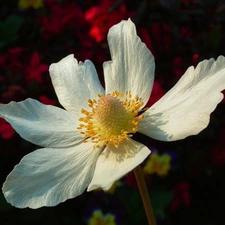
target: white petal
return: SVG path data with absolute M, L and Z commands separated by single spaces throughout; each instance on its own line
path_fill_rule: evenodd
M 93 143 L 83 143 L 75 147 L 63 149 L 64 148 L 56 149 L 46 148 L 37 150 L 24 157 L 21 161 L 8 176 L 3 186 L 3 192 L 7 201 L 18 208 L 30 207 L 35 209 L 44 206 L 54 206 L 68 199 L 73 198 L 81 194 L 86 188 L 92 179 L 96 161 L 102 149 L 97 149 L 93 150 Z
M 108 36 L 108 40 L 112 61 L 106 62 L 104 64 L 104 73 L 105 79 L 106 93 L 110 93 L 115 90 L 124 93 L 127 91 L 131 91 L 132 95 L 135 96 L 137 95 L 143 99 L 144 104 L 146 104 L 149 98 L 152 88 L 154 77 L 154 73 L 155 65 L 153 56 L 144 43 L 142 43 L 140 39 L 137 35 L 135 26 L 130 19 L 127 21 L 123 21 L 116 25 L 112 27 L 109 31 Z
M 225 89 L 225 58 L 221 55 L 216 61 L 213 59 L 201 61 L 196 68 L 190 67 L 181 78 L 176 85 L 148 110 L 145 113 L 145 119 L 140 122 L 139 131 L 155 139 L 166 141 L 172 141 L 182 139 L 188 136 L 197 134 L 205 128 L 206 128 L 209 122 L 211 112 L 215 109 L 217 105 L 223 98 L 222 90 Z
M 150 150 L 145 146 L 140 143 L 130 139 L 125 141 L 117 148 L 113 146 L 109 146 L 105 148 L 105 149 L 99 157 L 97 161 L 96 167 L 92 181 L 88 187 L 88 192 L 99 187 L 105 190 L 108 190 L 114 182 L 129 172 L 133 169 L 138 165 L 143 162 L 146 157 L 150 154 Z
M 35 100 L 31 99 L 26 100 L 18 103 L 14 102 L 7 104 L 0 104 L 0 117 L 2 117 L 11 124 L 14 129 L 21 135 L 21 137 L 37 145 L 48 147 L 66 147 L 71 146 L 83 140 L 83 139 L 80 133 L 77 129 L 78 125 L 78 119 L 75 115 L 57 107 L 43 104 Z
M 97 74 L 94 66 L 91 61 L 88 60 L 83 63 L 81 62 L 78 64 L 77 60 L 75 59 L 73 55 L 69 55 L 61 60 L 60 62 L 51 64 L 50 69 L 49 69 L 52 82 L 60 103 L 67 111 L 71 111 L 79 116 L 80 114 L 80 110 L 83 108 L 88 109 L 87 100 L 92 99 L 97 98 L 97 94 L 104 94 L 104 90 L 101 85 Z

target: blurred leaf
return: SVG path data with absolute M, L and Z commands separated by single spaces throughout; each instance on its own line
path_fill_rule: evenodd
M 4 22 L 0 22 L 0 48 L 6 45 L 7 44 L 17 40 L 18 38 L 18 34 L 17 34 L 20 28 L 23 24 L 24 23 L 24 19 L 22 17 L 15 15 L 11 15 L 7 17 L 7 18 Z
M 179 0 L 169 0 L 171 1 L 165 0 L 158 0 L 159 3 L 164 7 L 171 11 L 173 11 L 177 9 L 178 8 L 181 1 Z
M 138 189 L 131 189 L 128 191 L 126 187 L 122 187 L 124 188 L 120 188 L 120 190 L 118 193 L 125 206 L 126 210 L 129 214 L 129 218 L 131 218 L 135 225 L 136 224 L 140 223 L 140 220 L 144 222 L 146 217 L 140 193 Z M 149 189 L 149 193 L 151 201 L 155 216 L 157 218 L 163 219 L 165 216 L 165 211 L 166 207 L 170 204 L 174 196 L 174 193 L 170 191 L 165 190 L 160 187 L 156 186 L 158 187 L 154 187 L 154 189 Z
M 121 0 L 116 2 L 109 8 L 108 13 L 110 13 L 117 9 L 120 5 L 124 3 L 124 0 Z
M 63 224 L 68 225 L 79 225 L 79 223 L 74 220 L 76 219 L 66 216 L 63 218 Z
M 144 209 L 140 193 L 138 189 L 139 188 L 132 188 L 128 189 L 127 186 L 122 186 L 123 187 L 120 187 L 118 193 L 117 191 L 117 195 L 123 203 L 125 207 L 127 215 L 128 215 L 127 220 L 127 224 L 144 224 L 148 221 L 147 220 Z
M 169 205 L 172 200 L 174 196 L 173 192 L 169 191 L 167 191 L 159 189 L 154 189 L 150 190 L 150 196 L 153 209 L 156 217 L 159 217 L 163 219 L 165 216 L 165 208 Z
M 208 40 L 213 47 L 217 47 L 219 44 L 221 40 L 221 31 L 222 33 L 221 28 L 221 26 L 220 25 L 216 25 L 218 26 L 214 27 L 214 30 L 213 28 L 209 34 L 208 39 Z
M 59 224 L 57 214 L 54 213 L 55 208 L 47 207 L 42 207 L 44 208 L 35 209 L 35 210 L 28 208 L 21 210 L 20 215 L 20 220 L 22 221 L 23 225 L 37 224 L 46 225 L 55 225 Z

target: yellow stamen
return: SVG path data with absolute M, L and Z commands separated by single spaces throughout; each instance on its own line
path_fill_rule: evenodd
M 92 99 L 94 100 L 88 99 L 87 103 L 90 108 L 89 111 L 82 108 L 81 113 L 84 115 L 78 120 L 82 122 L 77 129 L 83 131 L 80 133 L 84 134 L 85 142 L 89 140 L 96 144 L 95 147 L 96 148 L 102 145 L 113 145 L 118 148 L 121 142 L 131 136 L 138 131 L 138 127 L 139 121 L 143 119 L 145 115 L 138 115 L 143 105 L 142 99 L 137 95 L 133 99 L 130 91 L 126 91 L 125 95 L 117 91 L 113 91 L 112 93 L 105 96 L 98 94 L 98 100 Z

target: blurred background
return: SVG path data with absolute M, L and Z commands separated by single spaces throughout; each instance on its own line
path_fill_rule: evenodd
M 142 40 L 152 52 L 156 61 L 156 69 L 154 87 L 148 106 L 150 106 L 166 93 L 178 80 L 189 66 L 194 65 L 205 59 L 216 58 L 220 55 L 225 55 L 225 1 L 213 0 L 81 0 L 12 0 L 0 2 L 0 102 L 20 101 L 30 97 L 47 104 L 59 106 L 48 72 L 49 65 L 72 53 L 80 61 L 90 59 L 95 65 L 101 80 L 104 86 L 102 63 L 110 59 L 110 55 L 107 42 L 107 33 L 110 27 L 124 19 L 131 18 L 136 25 L 138 34 Z M 225 106 L 223 100 L 212 114 L 209 126 L 198 135 L 179 141 L 168 143 L 157 141 L 136 133 L 134 138 L 148 146 L 153 152 L 143 163 L 144 172 L 158 225 L 225 225 Z M 28 209 L 17 209 L 8 204 L 0 192 L 0 224 L 7 225 L 135 225 L 147 224 L 146 218 L 138 189 L 132 172 L 113 185 L 107 193 L 99 190 L 84 194 L 74 199 L 69 200 L 54 207 L 44 207 L 36 210 Z M 3 184 L 8 174 L 21 159 L 25 155 L 39 147 L 24 141 L 4 120 L 0 119 L 0 183 Z

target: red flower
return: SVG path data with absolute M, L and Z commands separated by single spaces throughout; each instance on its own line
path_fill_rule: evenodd
M 172 65 L 173 63 L 173 69 L 172 67 L 173 74 L 174 74 L 178 77 L 176 78 L 180 78 L 183 75 L 186 70 L 186 66 L 183 58 L 181 57 L 175 57 L 173 60 Z
M 46 7 L 49 8 L 50 12 L 49 16 L 45 17 L 39 18 L 39 22 L 40 22 L 42 26 L 41 31 L 42 29 L 42 34 L 45 39 L 49 39 L 51 37 L 55 34 L 61 33 L 67 29 L 70 28 L 84 27 L 85 23 L 82 9 L 76 4 L 76 2 L 57 4 L 57 2 L 52 0 L 50 1 L 46 1 Z
M 222 102 L 225 103 L 225 98 L 223 98 Z M 223 95 L 225 95 L 225 91 L 222 91 Z
M 140 28 L 140 30 L 138 32 L 140 36 L 142 41 L 145 43 L 148 48 L 149 49 L 150 49 L 153 55 L 156 56 L 155 48 L 154 47 L 154 42 L 153 44 L 151 37 L 150 39 L 149 30 L 146 28 Z
M 161 98 L 165 93 L 162 87 L 158 81 L 154 81 L 153 89 L 149 100 L 146 106 L 146 107 L 150 107 L 151 106 Z
M 174 194 L 174 198 L 172 202 L 170 207 L 171 211 L 173 211 L 177 210 L 179 206 L 183 205 L 187 207 L 188 206 L 190 205 L 190 195 L 189 191 L 190 187 L 189 183 L 185 182 L 181 182 L 175 186 L 173 190 Z
M 138 186 L 135 176 L 133 172 L 131 172 L 127 174 L 123 179 L 124 182 L 128 187 L 133 188 L 138 188 Z M 145 176 L 146 185 L 149 187 L 150 186 L 151 186 L 152 181 L 150 176 Z
M 214 166 L 224 166 L 225 164 L 225 144 L 224 140 L 225 134 L 225 129 L 223 129 L 220 133 L 217 140 L 217 143 L 216 143 L 214 148 L 211 153 L 211 157 L 212 163 Z
M 25 49 L 20 47 L 15 47 L 10 49 L 4 54 L 0 56 L 0 62 L 1 68 L 5 68 L 3 69 L 5 70 L 9 69 L 11 74 L 14 75 L 12 74 L 20 73 L 23 69 L 23 63 L 21 63 L 22 54 Z
M 3 65 L 5 65 L 7 59 L 7 55 L 5 54 L 1 55 L 0 56 L 0 63 L 1 67 Z
M 7 123 L 4 119 L 0 118 L 0 132 L 1 138 L 5 139 L 9 139 L 13 136 L 15 132 L 14 130 L 9 123 Z
M 128 173 L 124 178 L 125 182 L 129 187 L 134 188 L 138 188 L 137 182 L 135 177 L 134 174 L 135 173 Z
M 147 45 L 148 47 L 152 52 L 155 58 L 157 58 L 160 56 L 158 55 L 164 54 L 164 53 L 169 51 L 171 47 L 172 38 L 171 37 L 171 27 L 168 25 L 164 23 L 156 23 L 158 24 L 153 24 L 148 28 L 148 32 L 149 40 Z M 145 32 L 146 34 L 146 31 Z
M 1 99 L 2 101 L 7 103 L 11 101 L 19 101 L 23 99 L 25 94 L 26 94 L 26 92 L 21 86 L 17 85 L 10 85 L 8 88 L 8 90 L 2 94 Z
M 28 83 L 35 80 L 36 81 L 40 83 L 43 81 L 42 75 L 43 73 L 48 71 L 49 66 L 46 64 L 41 64 L 40 60 L 40 56 L 38 52 L 34 52 L 31 56 L 30 63 L 28 67 L 27 67 L 25 71 L 26 73 L 26 82 Z
M 128 15 L 125 4 L 121 4 L 117 7 L 114 9 L 110 10 L 113 5 L 114 7 L 115 1 L 109 0 L 102 0 L 98 6 L 95 6 L 89 9 L 89 10 L 85 12 L 85 19 L 91 24 L 91 28 L 89 33 L 92 38 L 94 38 L 96 42 L 100 42 L 104 40 L 110 27 L 124 19 L 128 19 Z
M 56 104 L 56 100 L 53 100 L 44 95 L 42 95 L 40 96 L 39 97 L 40 102 L 44 103 L 42 104 L 51 105 L 55 105 Z
M 197 64 L 199 61 L 199 55 L 200 54 L 196 53 L 194 54 L 193 54 L 192 58 L 192 62 L 193 64 Z
M 100 48 L 94 48 L 93 46 L 93 42 L 89 35 L 85 34 L 87 33 L 83 33 L 79 32 L 81 33 L 77 33 L 78 41 L 79 39 L 79 44 L 77 45 L 77 49 L 68 51 L 71 52 L 76 52 L 76 56 L 79 60 L 84 61 L 87 59 L 97 60 L 96 59 L 96 57 L 93 58 L 93 53 L 100 50 Z M 95 56 L 99 57 L 99 54 Z

